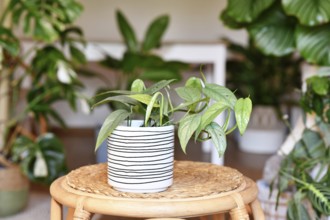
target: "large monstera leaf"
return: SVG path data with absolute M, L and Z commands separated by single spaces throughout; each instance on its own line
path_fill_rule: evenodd
M 329 22 L 330 18 L 330 1 L 326 0 L 321 0 L 317 1 L 313 0 L 283 0 L 282 3 L 283 7 L 287 14 L 296 16 L 298 19 L 300 24 L 308 26 L 314 26 L 322 24 Z
M 316 27 L 311 27 L 299 26 L 296 31 L 296 46 L 302 57 L 303 57 L 309 62 L 315 64 L 322 65 L 326 65 L 326 66 L 330 65 L 330 25 L 329 24 Z
M 65 163 L 64 151 L 62 143 L 51 133 L 46 133 L 46 134 L 39 136 L 35 141 L 25 136 L 18 137 L 14 143 L 12 150 L 12 157 L 15 162 L 19 162 L 21 168 L 23 172 L 31 181 L 49 184 L 58 177 L 64 174 L 66 170 Z
M 283 12 L 280 7 L 276 6 L 262 14 L 255 22 L 248 27 L 249 33 L 256 45 L 264 54 L 269 55 L 281 56 L 289 54 L 295 50 L 294 33 L 296 23 L 295 20 L 287 16 Z
M 228 5 L 226 10 L 226 14 L 232 18 L 233 18 L 238 22 L 246 22 L 248 23 L 253 21 L 266 9 L 275 1 L 273 0 L 243 0 L 245 1 L 239 0 L 232 0 L 228 2 Z

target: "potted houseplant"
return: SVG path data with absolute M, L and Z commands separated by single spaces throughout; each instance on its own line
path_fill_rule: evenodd
M 100 95 L 104 98 L 98 101 L 94 106 L 114 101 L 122 103 L 124 107 L 113 112 L 105 119 L 97 139 L 96 148 L 108 137 L 108 182 L 115 188 L 122 191 L 143 192 L 152 192 L 163 191 L 172 184 L 173 172 L 173 154 L 174 126 L 178 126 L 178 135 L 182 149 L 185 153 L 188 141 L 192 137 L 196 140 L 212 139 L 220 157 L 224 153 L 226 146 L 226 135 L 238 127 L 241 133 L 245 132 L 252 106 L 251 100 L 247 98 L 241 98 L 237 100 L 235 95 L 228 89 L 222 86 L 206 82 L 205 78 L 202 73 L 202 79 L 193 77 L 188 79 L 183 87 L 176 88 L 175 91 L 182 101 L 178 106 L 173 106 L 169 92 L 171 80 L 163 80 L 156 83 L 147 88 L 142 80 L 138 79 L 133 82 L 131 90 L 109 91 Z M 226 120 L 221 125 L 213 121 L 218 115 L 227 112 Z M 229 128 L 229 120 L 231 116 L 231 111 L 235 111 L 236 124 Z M 173 117 L 176 112 L 182 112 L 183 116 L 176 121 Z M 140 116 L 141 121 L 132 120 Z
M 227 39 L 223 39 L 231 55 L 227 60 L 226 67 L 226 86 L 233 91 L 237 89 L 237 95 L 244 97 L 249 95 L 254 105 L 249 126 L 244 136 L 238 136 L 239 147 L 245 152 L 258 153 L 275 153 L 279 148 L 283 142 L 286 135 L 286 127 L 282 119 L 282 115 L 286 114 L 293 106 L 298 104 L 298 100 L 295 100 L 294 94 L 294 90 L 301 87 L 301 68 L 302 59 L 292 54 L 281 57 L 277 57 L 264 54 L 255 47 L 254 43 L 250 40 L 247 46 L 243 46 L 235 43 Z
M 27 200 L 28 186 L 26 177 L 31 181 L 48 184 L 66 171 L 63 145 L 55 135 L 49 132 L 50 119 L 64 126 L 65 122 L 53 106 L 54 102 L 63 101 L 68 102 L 72 108 L 76 109 L 76 101 L 81 98 L 79 91 L 82 85 L 73 69 L 86 61 L 80 48 L 84 43 L 81 30 L 72 24 L 82 11 L 82 6 L 75 0 L 62 1 L 58 0 L 45 2 L 41 1 L 26 2 L 14 1 L 5 1 L 6 5 L 1 8 L 0 23 L 0 100 L 1 104 L 0 121 L 0 198 L 1 202 L 0 216 L 12 214 L 24 208 Z M 30 37 L 30 44 L 22 41 L 17 36 L 17 27 L 23 27 L 23 36 Z
M 313 118 L 313 124 L 306 126 L 301 136 L 297 141 L 292 151 L 282 159 L 279 169 L 279 174 L 274 185 L 278 193 L 278 198 L 284 193 L 288 191 L 292 193 L 292 197 L 288 201 L 287 219 L 316 219 L 322 216 L 330 216 L 330 177 L 329 172 L 330 162 L 329 158 L 330 152 L 330 108 L 330 80 L 329 75 L 323 76 L 318 75 L 307 79 L 307 89 L 301 99 L 301 105 L 307 117 Z
M 221 14 L 221 19 L 229 28 L 239 29 L 243 28 L 247 30 L 249 35 L 257 47 L 264 53 L 268 55 L 281 56 L 296 53 L 300 55 L 304 60 L 310 64 L 318 66 L 330 66 L 329 53 L 329 25 L 330 23 L 328 10 L 323 10 L 326 1 L 316 1 L 310 0 L 302 1 L 286 0 L 288 1 L 266 0 L 260 0 L 257 5 L 252 1 L 228 0 L 227 8 Z M 308 181 L 308 186 L 302 182 L 300 177 L 296 178 L 291 172 L 279 183 L 280 192 L 287 187 L 286 181 L 290 181 L 294 187 L 298 188 L 299 190 L 295 197 L 295 201 L 289 205 L 288 216 L 291 219 L 308 219 L 304 209 L 298 204 L 303 198 L 307 198 L 305 192 L 309 192 L 307 197 L 311 200 L 313 193 L 308 189 L 318 189 L 318 183 L 314 180 L 309 179 L 309 176 L 302 172 L 303 177 L 303 181 Z M 303 135 L 303 145 L 306 149 L 311 148 L 317 149 L 311 142 L 320 140 L 318 135 L 312 133 L 307 130 L 307 135 Z M 314 202 L 317 201 L 322 197 L 322 201 L 328 201 L 324 203 L 318 203 L 323 207 L 327 206 L 330 197 L 325 198 L 330 193 L 318 191 L 316 191 L 321 197 L 314 197 Z M 289 159 L 288 169 L 299 171 L 298 165 L 299 161 L 290 161 L 293 157 L 286 154 L 282 156 Z M 313 100 L 309 98 L 310 102 L 315 102 L 315 112 L 327 112 L 324 104 L 319 106 L 321 99 Z M 316 213 L 323 213 L 327 215 L 324 211 L 317 209 Z M 294 218 L 293 213 L 300 216 Z M 327 83 L 323 83 L 319 81 L 321 86 Z M 282 168 L 287 166 L 284 163 Z M 328 103 L 328 99 L 323 100 Z M 326 88 L 322 86 L 318 88 Z M 316 203 L 313 203 L 314 208 Z
M 183 62 L 172 60 L 165 60 L 155 53 L 154 50 L 160 47 L 162 43 L 161 41 L 169 25 L 170 19 L 168 15 L 162 15 L 152 20 L 147 29 L 141 42 L 138 41 L 133 27 L 121 10 L 116 10 L 116 18 L 117 26 L 122 38 L 125 48 L 122 58 L 115 57 L 109 54 L 105 54 L 103 59 L 97 63 L 105 70 L 115 75 L 109 80 L 104 80 L 101 82 L 106 84 L 100 87 L 96 93 L 102 93 L 102 91 L 128 89 L 130 88 L 133 81 L 138 78 L 152 82 L 156 82 L 162 80 L 176 79 L 178 83 L 182 79 L 181 72 L 189 69 L 189 65 Z M 99 162 L 106 162 L 106 143 L 103 143 L 96 153 L 98 163 Z M 109 103 L 110 110 L 113 111 L 122 107 L 120 103 L 114 101 Z M 103 98 L 102 96 L 98 96 L 99 100 Z M 100 132 L 98 128 L 96 133 Z

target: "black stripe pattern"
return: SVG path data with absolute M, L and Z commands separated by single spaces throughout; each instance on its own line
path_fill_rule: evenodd
M 173 170 L 174 148 L 174 126 L 156 127 L 151 128 L 143 127 L 128 127 L 120 126 L 112 132 L 112 134 L 108 139 L 108 183 L 118 190 L 132 192 L 156 192 L 165 190 L 173 183 Z

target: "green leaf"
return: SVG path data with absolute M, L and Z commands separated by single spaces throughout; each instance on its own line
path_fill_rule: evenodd
M 24 136 L 21 136 L 16 139 L 13 145 L 12 150 L 13 160 L 19 164 L 24 174 L 26 174 L 31 181 L 44 183 L 49 184 L 58 177 L 64 174 L 66 170 L 65 165 L 65 161 L 63 145 L 60 141 L 54 134 L 50 133 L 45 134 L 40 136 L 34 141 Z M 46 161 L 47 176 L 43 177 L 35 176 L 34 169 L 36 161 L 38 155 L 42 157 Z
M 66 128 L 67 126 L 64 120 L 54 109 L 50 108 L 47 111 L 48 114 L 52 117 L 54 121 L 58 123 L 61 127 Z
M 186 101 L 195 101 L 200 99 L 201 97 L 201 92 L 198 88 L 188 87 L 180 87 L 175 89 L 176 92 L 179 96 L 180 97 Z
M 99 62 L 99 63 L 105 67 L 113 68 L 119 70 L 122 68 L 122 62 L 119 60 L 109 55 L 106 55 L 104 59 Z
M 249 33 L 256 45 L 264 54 L 269 55 L 281 56 L 286 55 L 294 51 L 295 49 L 294 33 L 296 22 L 288 17 L 279 7 L 273 7 L 272 9 L 264 13 L 251 25 L 248 28 Z
M 136 65 L 139 66 L 141 68 L 146 69 L 150 69 L 163 68 L 165 63 L 165 61 L 159 56 L 149 53 L 143 53 L 145 54 L 139 53 L 139 59 L 140 59 L 138 64 Z
M 55 41 L 58 37 L 58 33 L 57 32 L 54 28 L 51 23 L 44 19 L 39 19 L 35 21 L 34 37 L 37 39 L 45 41 L 50 43 L 51 42 Z
M 330 65 L 330 25 L 329 24 L 316 27 L 309 27 L 299 26 L 296 31 L 296 39 L 297 49 L 304 58 L 309 62 L 314 64 L 323 65 L 327 66 Z
M 128 97 L 136 100 L 147 105 L 151 102 L 152 98 L 153 97 L 147 94 L 134 94 L 132 95 L 128 95 Z M 155 107 L 159 107 L 159 105 L 155 103 L 154 106 Z
M 105 120 L 102 126 L 98 135 L 96 143 L 95 150 L 96 151 L 105 139 L 111 134 L 113 130 L 125 120 L 130 114 L 131 113 L 125 110 L 120 109 L 111 113 Z
M 124 104 L 127 105 L 127 104 L 136 105 L 137 103 L 134 98 L 130 97 L 126 95 L 118 95 L 116 96 L 111 96 L 103 99 L 95 97 L 95 98 L 97 101 L 96 103 L 92 105 L 92 108 L 96 108 L 95 107 L 109 102 L 119 102 Z
M 314 92 L 319 95 L 327 95 L 327 94 L 329 90 L 329 85 L 327 80 L 323 80 L 325 79 L 323 77 L 315 76 L 307 79 L 308 84 L 310 84 L 311 85 Z
M 284 0 L 286 1 L 282 1 L 282 4 L 284 9 L 288 15 L 292 15 L 297 17 L 302 25 L 311 26 L 315 26 L 329 22 L 330 18 L 330 2 L 328 1 L 302 0 Z
M 76 63 L 81 64 L 85 64 L 87 61 L 85 56 L 83 52 L 77 48 L 71 45 L 70 48 L 70 53 L 72 58 Z
M 304 197 L 302 193 L 300 192 L 296 192 L 293 199 L 289 201 L 288 205 L 287 214 L 287 219 L 290 220 L 311 220 L 311 218 L 310 218 L 306 208 L 304 207 L 303 202 Z
M 272 5 L 272 3 L 276 0 L 243 0 L 245 1 L 239 0 L 228 0 L 228 5 L 226 10 L 226 14 L 232 18 L 234 18 L 236 22 L 248 22 L 248 23 L 253 21 L 266 9 Z
M 319 133 L 309 129 L 305 129 L 302 136 L 302 140 L 307 148 L 308 152 L 310 157 L 314 158 L 318 158 L 323 156 L 325 153 L 326 148 L 323 139 Z
M 236 102 L 234 112 L 235 110 L 235 116 L 237 125 L 241 135 L 244 133 L 247 127 L 250 117 L 252 109 L 252 103 L 250 99 L 251 98 L 241 98 Z
M 10 29 L 5 28 L 0 26 L 0 46 L 7 51 L 12 55 L 18 55 L 19 51 L 19 43 L 18 39 L 14 36 Z
M 187 107 L 190 109 L 192 109 L 192 106 L 197 106 L 195 105 L 201 103 L 205 102 L 204 108 L 207 104 L 205 103 L 207 103 L 207 99 L 205 98 L 201 98 L 203 99 L 195 100 L 197 101 L 185 102 L 181 103 L 172 110 L 174 112 L 176 111 L 185 109 Z
M 18 162 L 23 158 L 24 154 L 28 154 L 27 153 L 35 148 L 34 143 L 33 141 L 25 136 L 21 136 L 17 138 L 14 143 L 11 150 L 12 158 L 14 162 Z
M 127 51 L 126 53 L 125 51 L 123 58 L 121 62 L 122 71 L 125 73 L 130 74 L 136 70 L 141 64 L 142 61 L 143 63 L 143 58 L 141 55 L 134 52 Z
M 47 133 L 43 135 L 38 137 L 36 141 L 38 145 L 43 158 L 45 159 L 47 165 L 48 175 L 43 181 L 49 184 L 58 177 L 65 174 L 65 170 L 66 170 L 65 166 L 64 147 L 60 140 L 53 134 L 51 133 Z
M 199 129 L 198 130 L 197 135 L 204 129 L 212 122 L 214 121 L 216 117 L 217 117 L 224 111 L 230 107 L 227 102 L 223 102 L 223 100 L 215 103 L 206 109 L 207 110 L 203 113 Z
M 308 191 L 307 195 L 313 206 L 315 208 L 320 212 L 327 216 L 329 216 L 330 214 L 330 188 L 326 186 L 319 184 L 315 183 L 313 184 L 308 184 Z
M 171 79 L 173 80 L 162 80 L 154 84 L 148 88 L 144 91 L 145 94 L 149 94 L 150 95 L 155 93 L 168 86 L 173 82 L 176 80 Z
M 131 86 L 131 91 L 134 92 L 143 92 L 146 88 L 144 83 L 141 79 L 137 79 L 135 80 L 134 80 Z
M 162 37 L 165 32 L 169 22 L 169 16 L 165 15 L 166 16 L 161 16 L 157 18 L 152 22 L 148 28 L 146 33 L 144 39 L 142 46 L 142 50 L 146 52 L 160 45 L 160 42 Z
M 192 115 L 187 115 L 182 118 L 179 123 L 178 133 L 178 137 L 180 142 L 181 147 L 184 153 L 186 153 L 186 148 L 189 140 L 192 136 L 199 126 L 201 121 L 201 116 L 198 114 L 194 114 Z
M 138 50 L 138 43 L 133 29 L 123 14 L 119 11 L 116 12 L 117 23 L 121 34 L 123 38 L 129 52 L 137 52 Z
M 226 26 L 232 29 L 240 29 L 244 27 L 244 24 L 237 22 L 235 19 L 228 15 L 228 11 L 227 9 L 222 11 L 219 18 L 221 19 Z
M 145 115 L 145 126 L 147 126 L 148 122 L 149 121 L 152 110 L 154 107 L 159 106 L 159 126 L 163 125 L 162 124 L 163 110 L 164 101 L 164 98 L 162 94 L 163 93 L 157 92 L 152 97 L 149 103 L 148 103 Z M 158 98 L 160 95 L 161 99 L 162 97 L 160 106 L 157 104 Z
M 30 34 L 31 22 L 32 18 L 33 18 L 31 14 L 27 14 L 24 19 L 23 22 L 23 30 L 25 34 Z
M 191 77 L 186 81 L 185 86 L 186 87 L 191 88 L 195 88 L 199 90 L 200 91 L 202 91 L 202 80 L 199 78 L 195 77 Z
M 204 94 L 208 97 L 215 100 L 216 101 L 220 101 L 223 103 L 224 103 L 232 109 L 233 109 L 237 100 L 234 94 L 227 88 L 226 87 L 215 84 L 206 83 L 205 86 L 205 88 L 203 90 Z
M 218 153 L 219 157 L 223 156 L 224 153 L 226 149 L 227 145 L 225 132 L 222 127 L 218 124 L 214 122 L 212 122 L 205 128 L 206 132 L 208 132 L 211 137 L 211 139 Z

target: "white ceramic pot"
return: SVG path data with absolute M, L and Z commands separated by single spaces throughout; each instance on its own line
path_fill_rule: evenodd
M 119 126 L 116 128 L 108 139 L 108 183 L 119 191 L 141 193 L 148 193 L 164 191 L 173 184 L 174 139 L 174 126 L 154 127 L 140 127 L 144 122 L 139 120 L 133 121 L 131 126 Z
M 277 118 L 276 112 L 273 107 L 261 106 L 257 106 L 253 108 L 253 109 L 248 127 L 246 131 L 242 136 L 238 135 L 238 144 L 241 150 L 248 153 L 265 154 L 273 154 L 279 149 L 283 142 L 286 136 L 286 127 L 284 123 Z

